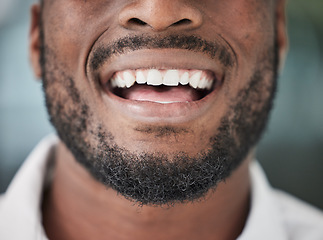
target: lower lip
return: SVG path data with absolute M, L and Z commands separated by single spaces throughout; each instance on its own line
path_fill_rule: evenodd
M 105 88 L 103 97 L 105 100 L 105 102 L 109 108 L 112 108 L 126 117 L 142 122 L 153 123 L 179 123 L 188 122 L 202 116 L 204 114 L 211 108 L 212 104 L 216 99 L 221 86 L 219 86 L 203 98 L 196 101 L 182 102 L 166 103 L 162 103 L 147 101 L 130 100 L 122 98 L 114 94 L 109 90 Z

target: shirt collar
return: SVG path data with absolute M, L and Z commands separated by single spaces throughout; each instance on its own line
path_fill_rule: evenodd
M 288 240 L 287 234 L 284 228 L 284 224 L 281 217 L 278 206 L 275 204 L 275 200 L 272 193 L 273 190 L 270 186 L 263 170 L 257 161 L 253 161 L 250 167 L 251 185 L 251 207 L 247 221 L 244 229 L 238 240 L 248 240 L 252 239 L 273 240 L 271 239 L 280 240 Z
M 53 154 L 55 146 L 58 141 L 58 137 L 51 135 L 40 142 L 26 160 L 17 173 L 7 190 L 1 202 L 0 215 L 0 239 L 21 239 L 30 240 L 47 239 L 44 233 L 44 230 L 41 223 L 41 204 L 44 186 L 47 181 L 47 175 Z

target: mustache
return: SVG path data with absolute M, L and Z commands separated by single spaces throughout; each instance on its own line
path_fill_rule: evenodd
M 194 35 L 190 36 L 182 35 L 171 35 L 164 37 L 156 37 L 142 35 L 138 36 L 127 36 L 119 39 L 105 46 L 99 46 L 93 50 L 92 56 L 90 60 L 90 67 L 92 71 L 96 71 L 107 61 L 112 57 L 115 56 L 142 49 L 179 49 L 202 53 L 207 55 L 212 59 L 217 59 L 226 67 L 232 67 L 235 62 L 235 54 L 227 42 L 221 37 L 212 41 L 208 41 Z

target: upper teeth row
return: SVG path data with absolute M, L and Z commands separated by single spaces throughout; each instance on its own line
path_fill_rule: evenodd
M 147 70 L 128 70 L 115 73 L 111 80 L 112 87 L 129 88 L 135 84 L 135 82 L 139 84 L 145 84 L 155 86 L 163 85 L 168 86 L 172 86 L 185 85 L 189 84 L 193 88 L 205 89 L 210 90 L 213 84 L 213 78 L 208 74 L 204 71 L 200 70 L 173 70 L 175 69 L 168 70 L 164 70 L 151 69 Z

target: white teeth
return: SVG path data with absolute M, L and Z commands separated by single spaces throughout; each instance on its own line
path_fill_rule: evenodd
M 117 75 L 116 80 L 116 85 L 121 88 L 123 88 L 127 85 L 126 84 L 123 78 L 120 77 L 120 75 Z
M 192 88 L 197 89 L 206 89 L 211 90 L 213 83 L 213 79 L 206 73 L 201 70 L 174 70 L 176 69 L 164 70 L 151 69 L 147 70 L 143 69 L 141 70 L 128 70 L 120 72 L 117 72 L 111 80 L 111 84 L 112 88 L 118 87 L 119 88 L 128 88 L 132 87 L 135 83 L 140 84 L 145 84 L 155 86 L 165 85 L 166 86 L 172 86 L 185 85 L 189 84 Z
M 126 87 L 129 88 L 135 83 L 136 79 L 130 72 L 126 71 L 125 71 L 123 75 L 123 76 L 125 83 Z
M 178 86 L 179 82 L 179 75 L 178 70 L 168 70 L 165 75 L 163 80 L 163 84 L 167 86 Z
M 138 70 L 137 72 L 136 70 L 136 82 L 139 84 L 144 84 L 148 81 L 146 81 L 146 77 L 144 75 L 143 71 Z
M 164 104 L 168 104 L 180 102 L 178 101 L 156 101 L 156 103 Z
M 190 80 L 189 81 L 190 86 L 196 89 L 198 86 L 199 82 L 201 78 L 201 72 L 199 71 L 197 72 L 191 76 Z
M 162 75 L 159 70 L 153 69 L 152 69 L 148 71 L 147 80 L 147 84 L 149 85 L 158 86 L 162 84 L 163 83 L 163 79 Z
M 207 80 L 206 83 L 206 88 L 207 90 L 211 90 L 212 89 L 213 81 L 211 81 Z
M 118 87 L 116 79 L 116 77 L 115 77 L 111 80 L 111 84 L 112 88 Z
M 190 73 L 186 72 L 184 73 L 183 73 L 180 79 L 180 84 L 185 85 L 187 85 L 189 82 L 189 74 Z
M 201 89 L 204 89 L 206 86 L 207 80 L 204 76 L 199 82 L 197 87 Z
M 208 78 L 204 77 L 199 81 L 197 88 L 210 90 L 212 87 L 212 85 L 213 81 L 210 81 L 206 79 Z

